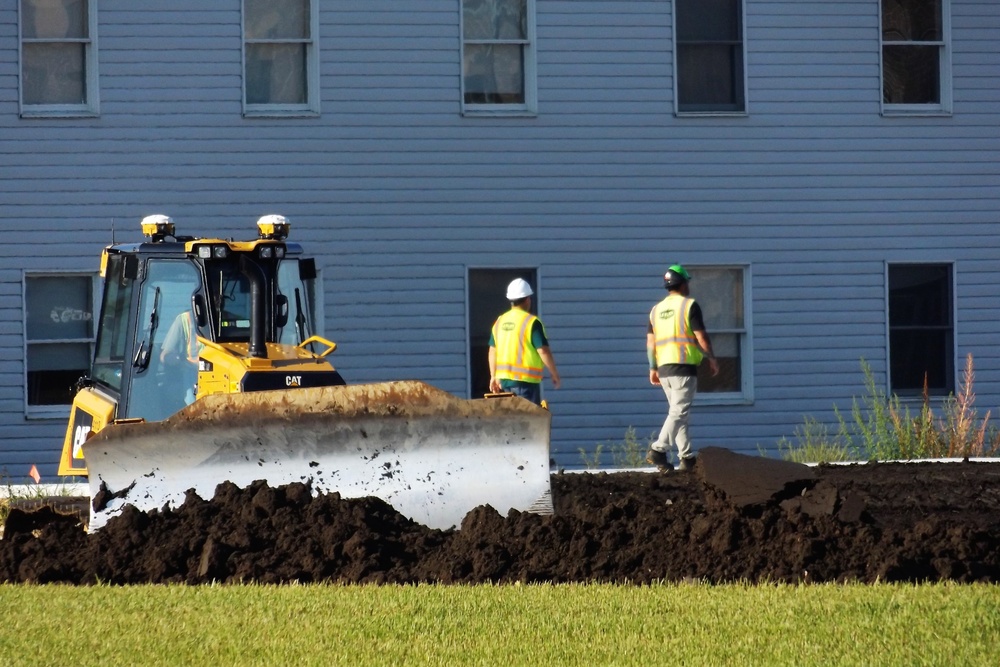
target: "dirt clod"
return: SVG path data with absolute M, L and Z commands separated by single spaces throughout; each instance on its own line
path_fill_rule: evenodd
M 416 524 L 377 498 L 345 499 L 336 493 L 313 496 L 306 484 L 272 488 L 260 481 L 242 489 L 221 483 L 210 501 L 189 493 L 183 506 L 144 513 L 130 508 L 89 536 L 66 520 L 12 532 L 0 541 L 0 582 L 95 584 L 240 582 L 455 583 L 510 582 L 633 582 L 700 580 L 712 582 L 941 581 L 1000 581 L 1000 465 L 989 463 L 883 463 L 810 467 L 704 448 L 693 472 L 564 473 L 552 475 L 555 516 L 510 511 L 505 517 L 488 505 L 472 509 L 456 529 L 441 531 Z

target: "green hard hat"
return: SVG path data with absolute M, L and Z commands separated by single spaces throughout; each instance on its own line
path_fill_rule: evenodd
M 666 289 L 673 289 L 691 280 L 691 277 L 687 270 L 680 264 L 675 264 L 668 268 L 664 275 L 664 285 Z

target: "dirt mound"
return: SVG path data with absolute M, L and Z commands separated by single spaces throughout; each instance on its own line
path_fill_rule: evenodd
M 458 529 L 439 531 L 417 524 L 376 498 L 342 499 L 337 493 L 314 497 L 305 484 L 271 488 L 261 481 L 243 489 L 222 483 L 211 501 L 190 494 L 183 506 L 149 513 L 127 510 L 95 534 L 87 535 L 69 521 L 48 523 L 42 530 L 9 533 L 0 543 L 0 581 L 90 583 L 317 582 L 635 582 L 695 579 L 713 582 L 936 581 L 1000 581 L 1000 465 L 988 463 L 904 463 L 809 467 L 710 448 L 703 450 L 693 473 L 555 474 L 552 478 L 554 516 L 512 512 L 506 518 L 487 505 L 469 512 Z

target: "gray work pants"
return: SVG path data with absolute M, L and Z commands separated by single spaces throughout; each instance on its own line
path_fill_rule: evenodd
M 660 382 L 668 403 L 668 415 L 662 427 L 656 442 L 651 446 L 657 450 L 667 452 L 676 445 L 680 461 L 691 456 L 691 447 L 688 432 L 688 424 L 691 405 L 697 390 L 697 377 L 661 377 Z

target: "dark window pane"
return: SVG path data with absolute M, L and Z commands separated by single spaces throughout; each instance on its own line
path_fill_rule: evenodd
M 88 339 L 93 337 L 92 296 L 92 288 L 93 282 L 91 276 L 69 277 L 34 277 L 26 279 L 27 331 L 28 341 L 82 339 Z
M 536 271 L 532 268 L 515 269 L 505 268 L 503 269 L 470 269 L 468 277 L 468 326 L 470 346 L 469 354 L 470 372 L 470 398 L 480 398 L 489 391 L 489 366 L 488 362 L 489 340 L 493 324 L 498 317 L 510 308 L 510 302 L 506 300 L 505 291 L 508 284 L 516 278 L 523 278 L 531 284 L 536 293 L 532 301 L 532 312 L 537 313 L 539 300 Z M 554 340 L 553 344 L 558 348 L 558 342 Z
M 88 38 L 88 12 L 86 0 L 22 0 L 21 11 L 22 37 L 26 39 L 43 39 Z
M 80 43 L 25 43 L 22 50 L 23 100 L 26 105 L 53 104 L 82 104 L 86 102 L 85 71 L 85 45 Z
M 248 104 L 304 104 L 307 99 L 306 70 L 306 44 L 269 44 L 248 44 L 246 51 L 246 100 Z
M 884 41 L 940 41 L 942 37 L 942 23 L 941 0 L 882 0 L 882 32 Z
M 310 36 L 309 0 L 245 0 L 244 22 L 247 39 L 304 39 Z
M 924 47 L 908 46 L 883 46 L 883 102 L 891 104 L 936 104 L 940 102 L 940 49 L 935 46 Z
M 698 393 L 727 392 L 742 392 L 740 336 L 736 334 L 713 334 L 709 332 L 720 370 L 717 376 L 712 376 L 707 362 L 703 362 L 698 368 Z
M 892 391 L 900 395 L 920 395 L 926 382 L 928 391 L 935 395 L 944 395 L 954 390 L 952 299 L 952 275 L 950 265 L 928 264 L 890 265 L 888 274 L 889 290 L 889 356 Z
M 932 330 L 902 329 L 890 331 L 890 368 L 893 392 L 899 395 L 913 395 L 922 393 L 925 380 L 930 394 L 943 395 L 953 391 L 953 376 L 951 358 L 951 330 Z
M 743 109 L 742 90 L 742 68 L 741 47 L 728 45 L 687 45 L 677 47 L 678 95 L 678 109 L 682 111 L 738 111 Z
M 33 344 L 28 347 L 27 393 L 29 405 L 69 405 L 72 401 L 73 387 L 77 380 L 86 375 L 90 360 L 90 343 L 53 343 L 51 344 Z
M 50 405 L 68 405 L 72 404 L 75 383 L 87 373 L 86 366 L 77 369 L 65 370 L 37 371 L 29 371 L 27 375 L 27 385 L 28 403 L 33 406 Z
M 493 39 L 516 40 L 523 40 L 527 38 L 527 0 L 462 0 L 463 40 L 489 40 Z
M 678 42 L 700 41 L 741 41 L 741 0 L 676 0 L 676 33 Z
M 525 103 L 524 82 L 524 50 L 522 45 L 466 45 L 464 55 L 465 85 L 464 95 L 466 104 L 521 104 Z
M 889 310 L 891 327 L 938 326 L 951 326 L 950 267 L 939 265 L 902 265 L 889 267 Z

